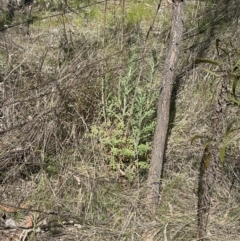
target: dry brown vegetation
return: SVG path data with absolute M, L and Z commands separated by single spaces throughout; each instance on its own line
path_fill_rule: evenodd
M 42 0 L 31 8 L 19 9 L 8 23 L 1 10 L 0 29 L 0 85 L 1 109 L 0 132 L 1 136 L 0 161 L 1 203 L 24 207 L 19 214 L 31 211 L 34 215 L 35 227 L 28 236 L 28 240 L 142 240 L 146 241 L 157 240 L 197 240 L 197 194 L 200 163 L 206 143 L 203 137 L 190 142 L 196 136 L 214 137 L 218 126 L 217 141 L 213 137 L 211 143 L 212 158 L 219 161 L 215 175 L 208 180 L 212 184 L 210 214 L 208 220 L 208 240 L 222 240 L 237 241 L 239 237 L 239 186 L 240 138 L 239 125 L 240 107 L 228 100 L 220 121 L 215 124 L 216 104 L 219 99 L 219 85 L 223 79 L 204 71 L 201 66 L 218 72 L 220 67 L 207 64 L 194 64 L 197 57 L 224 61 L 222 72 L 224 76 L 239 59 L 239 46 L 240 34 L 238 1 L 187 1 L 185 8 L 186 14 L 184 40 L 175 83 L 170 130 L 162 183 L 161 200 L 157 214 L 154 218 L 144 207 L 145 185 L 156 114 L 156 103 L 162 68 L 169 36 L 171 9 L 168 2 L 164 0 L 154 22 L 157 1 L 143 2 L 129 1 L 122 5 L 111 1 L 99 4 L 90 1 L 78 6 L 76 1 L 69 1 L 70 6 L 63 11 L 58 5 L 46 10 Z M 221 45 L 229 54 L 222 52 L 218 55 L 216 48 L 216 39 L 221 39 Z M 224 163 L 218 160 L 220 153 L 225 143 Z M 232 91 L 232 79 L 228 78 L 227 90 Z M 239 98 L 239 84 L 234 94 Z M 233 131 L 226 135 L 230 125 Z M 123 9 L 126 15 L 122 19 Z

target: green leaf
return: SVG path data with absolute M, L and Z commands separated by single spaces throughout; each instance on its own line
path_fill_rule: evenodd
M 232 85 L 232 90 L 235 100 L 236 98 L 236 89 L 239 79 L 239 77 L 234 77 L 234 79 Z
M 224 144 L 220 151 L 219 157 L 222 165 L 223 166 L 225 158 L 225 155 L 227 144 Z
M 206 63 L 219 66 L 225 63 L 222 63 L 224 62 L 208 59 L 204 59 L 198 58 L 195 60 L 195 64 L 204 63 Z
M 134 152 L 135 151 L 128 148 L 123 148 L 121 152 L 118 152 L 125 157 L 134 157 L 135 152 L 134 154 Z
M 221 75 L 217 74 L 214 72 L 206 68 L 201 67 L 202 70 L 208 73 L 217 77 L 221 77 Z
M 211 140 L 210 140 L 206 142 L 204 146 L 204 150 L 207 150 L 211 142 Z
M 208 167 L 209 167 L 211 158 L 210 159 L 211 156 L 209 152 L 208 152 L 204 161 L 204 166 L 206 170 Z
M 209 137 L 207 136 L 199 135 L 197 135 L 191 138 L 191 145 L 195 140 L 200 139 L 208 139 L 209 141 Z

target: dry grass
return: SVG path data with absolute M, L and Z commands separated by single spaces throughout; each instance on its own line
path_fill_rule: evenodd
M 100 126 L 104 120 L 103 115 L 103 79 L 108 78 L 112 93 L 119 93 L 116 87 L 120 77 L 127 75 L 130 56 L 135 55 L 134 61 L 138 66 L 142 83 L 149 81 L 147 73 L 151 67 L 153 49 L 160 55 L 157 59 L 152 92 L 158 86 L 168 37 L 170 10 L 162 7 L 145 45 L 145 37 L 151 23 L 156 4 L 153 0 L 148 2 L 145 16 L 143 9 L 144 3 L 131 2 L 126 4 L 127 22 L 123 32 L 121 18 L 114 18 L 114 13 L 121 12 L 121 5 L 110 2 L 106 13 L 102 4 L 87 8 L 83 14 L 77 15 L 73 12 L 36 22 L 31 26 L 21 25 L 0 33 L 0 49 L 1 97 L 2 101 L 0 131 L 1 135 L 0 160 L 1 202 L 7 203 L 11 200 L 14 205 L 28 202 L 27 209 L 34 210 L 36 225 L 45 231 L 40 233 L 34 230 L 30 236 L 30 240 L 59 240 L 59 235 L 64 240 L 142 240 L 146 241 L 157 240 L 169 241 L 196 240 L 197 226 L 197 189 L 199 170 L 199 164 L 204 148 L 204 142 L 201 138 L 191 144 L 191 138 L 197 135 L 212 135 L 212 121 L 217 96 L 215 91 L 217 84 L 211 76 L 192 64 L 195 57 L 205 57 L 212 58 L 216 56 L 215 39 L 227 37 L 234 32 L 233 43 L 237 46 L 239 36 L 235 26 L 236 20 L 232 13 L 237 0 L 229 6 L 227 13 L 228 19 L 224 22 L 226 10 L 221 12 L 223 2 L 216 9 L 214 4 L 207 8 L 212 14 L 208 15 L 203 1 L 186 2 L 187 19 L 195 18 L 192 23 L 187 22 L 184 44 L 177 75 L 175 99 L 162 185 L 162 194 L 158 212 L 154 217 L 144 208 L 145 182 L 146 175 L 135 170 L 134 178 L 131 182 L 120 173 L 111 169 L 107 160 L 110 155 L 99 139 L 88 136 L 93 125 Z M 239 130 L 232 134 L 226 154 L 224 167 L 219 167 L 213 187 L 211 212 L 209 216 L 208 235 L 209 240 L 222 240 L 237 241 L 239 234 L 238 226 L 239 196 Z M 239 107 L 230 105 L 220 124 L 226 129 L 230 119 L 237 119 L 240 113 Z M 207 20 L 202 21 L 203 11 L 208 18 L 216 20 L 214 28 L 202 29 Z M 132 12 L 135 6 L 140 12 L 136 17 Z M 110 132 L 115 126 L 114 122 L 106 131 Z M 239 128 L 239 119 L 234 126 Z

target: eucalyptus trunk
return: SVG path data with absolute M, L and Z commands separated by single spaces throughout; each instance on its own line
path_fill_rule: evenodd
M 157 120 L 154 137 L 152 153 L 149 172 L 147 181 L 148 187 L 146 201 L 148 207 L 151 211 L 155 212 L 158 204 L 160 195 L 161 175 L 163 167 L 165 150 L 168 131 L 170 110 L 170 105 L 173 88 L 174 80 L 175 75 L 174 74 L 177 67 L 177 62 L 179 57 L 179 53 L 182 40 L 183 30 L 183 19 L 184 15 L 183 6 L 183 0 L 173 0 L 172 7 L 172 25 L 170 35 L 170 41 L 167 56 L 165 62 L 164 70 L 161 78 L 162 84 L 161 84 L 157 115 Z

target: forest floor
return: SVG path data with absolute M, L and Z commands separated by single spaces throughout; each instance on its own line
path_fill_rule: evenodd
M 194 64 L 196 58 L 215 59 L 217 55 L 230 70 L 239 59 L 238 51 L 240 36 L 238 0 L 226 4 L 226 1 L 187 1 L 185 8 L 186 17 L 183 45 L 176 75 L 171 111 L 171 120 L 163 174 L 159 208 L 154 216 L 145 208 L 146 181 L 151 152 L 151 147 L 154 130 L 159 87 L 171 26 L 171 4 L 164 0 L 156 15 L 157 1 L 130 1 L 124 5 L 115 2 L 95 3 L 79 8 L 71 1 L 71 6 L 64 10 L 51 8 L 47 10 L 40 4 L 36 7 L 18 10 L 11 22 L 5 23 L 1 13 L 0 24 L 5 30 L 0 32 L 0 91 L 1 95 L 0 132 L 2 136 L 0 143 L 0 213 L 0 240 L 31 240 L 138 241 L 152 241 L 156 240 L 171 241 L 197 241 L 199 168 L 204 150 L 211 143 L 213 160 L 219 160 L 224 156 L 224 162 L 219 161 L 211 185 L 211 204 L 207 227 L 206 240 L 219 241 L 238 241 L 240 232 L 239 225 L 239 164 L 240 158 L 239 105 L 230 103 L 218 124 L 214 123 L 216 103 L 218 99 L 217 91 L 221 78 L 215 75 L 221 71 L 216 64 L 211 69 L 206 61 L 202 66 Z M 213 128 L 217 125 L 221 126 L 219 142 L 207 141 L 212 140 Z M 237 99 L 240 91 L 238 85 L 230 79 L 228 90 L 234 89 Z M 18 227 L 30 215 L 33 225 L 28 228 Z M 221 39 L 222 52 L 219 57 L 216 48 L 216 39 Z M 15 223 L 17 227 L 7 225 Z

